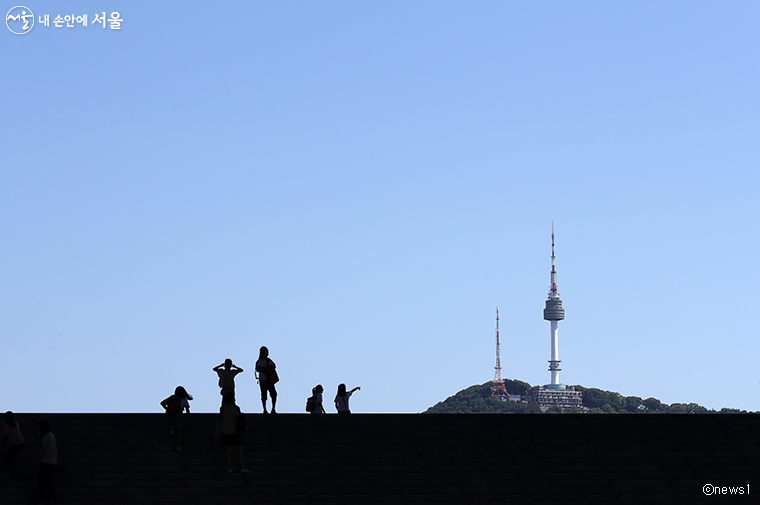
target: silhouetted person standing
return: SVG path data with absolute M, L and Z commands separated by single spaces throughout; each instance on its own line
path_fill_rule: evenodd
M 220 408 L 221 436 L 221 442 L 226 448 L 226 460 L 228 467 L 228 472 L 232 474 L 231 454 L 233 445 L 236 449 L 242 473 L 247 473 L 251 472 L 245 466 L 245 461 L 242 446 L 242 441 L 241 434 L 238 427 L 238 419 L 241 413 L 240 409 L 235 403 L 235 399 L 233 393 L 228 393 L 224 396 L 222 407 Z
M 5 412 L 4 420 L 5 420 L 3 432 L 3 452 L 7 444 L 8 450 L 4 459 L 11 467 L 12 478 L 16 478 L 22 472 L 22 467 L 15 462 L 15 459 L 25 446 L 25 440 L 21 434 L 19 425 L 14 419 L 12 411 Z
M 56 438 L 51 431 L 50 422 L 46 419 L 42 419 L 39 423 L 40 434 L 41 438 L 39 443 L 40 449 L 38 465 L 38 479 L 41 503 L 48 505 L 52 503 L 56 499 L 53 484 L 53 477 L 55 473 L 57 464 L 57 443 Z
M 310 412 L 312 414 L 322 414 L 326 413 L 323 404 L 323 396 L 322 394 L 324 390 L 321 384 L 319 384 L 312 389 L 312 398 L 313 406 Z
M 234 379 L 237 374 L 244 372 L 243 369 L 233 364 L 232 360 L 228 358 L 224 363 L 212 369 L 219 375 L 219 387 L 221 388 L 222 404 L 224 404 L 224 398 L 228 392 L 229 393 L 235 394 L 235 384 Z
M 262 404 L 264 413 L 268 413 L 266 405 L 268 391 L 272 399 L 272 414 L 276 414 L 276 405 L 277 393 L 275 389 L 274 384 L 280 380 L 276 372 L 276 365 L 269 357 L 269 352 L 266 346 L 261 346 L 259 358 L 256 363 L 256 370 L 260 387 Z
M 335 401 L 336 408 L 339 414 L 350 414 L 349 403 L 349 399 L 352 394 L 356 391 L 362 389 L 359 387 L 354 388 L 350 391 L 347 391 L 345 384 L 340 384 L 338 387 L 338 391 L 336 396 Z

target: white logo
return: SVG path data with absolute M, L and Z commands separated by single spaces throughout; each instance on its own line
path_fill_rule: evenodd
M 6 16 L 6 25 L 12 33 L 22 35 L 28 33 L 34 25 L 34 14 L 28 7 L 22 6 L 15 6 L 9 10 Z M 14 23 L 9 23 L 10 20 Z

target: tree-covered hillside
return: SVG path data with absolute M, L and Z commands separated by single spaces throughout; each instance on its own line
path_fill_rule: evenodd
M 493 382 L 489 382 L 481 385 L 475 385 L 461 391 L 430 408 L 423 413 L 541 413 L 540 409 L 537 404 L 507 401 L 502 401 L 491 395 L 490 390 Z M 524 398 L 527 391 L 531 386 L 525 382 L 514 380 L 505 380 L 505 386 L 511 394 L 519 394 Z
M 591 413 L 736 413 L 748 413 L 742 410 L 725 408 L 718 411 L 708 409 L 695 403 L 685 404 L 681 403 L 665 404 L 652 397 L 645 399 L 634 396 L 626 397 L 618 393 L 594 388 L 587 388 L 577 385 L 575 389 L 583 392 L 583 406 Z M 537 404 L 520 402 L 502 401 L 490 394 L 492 383 L 490 381 L 481 385 L 475 385 L 465 389 L 429 408 L 423 413 L 542 413 Z M 531 385 L 520 380 L 505 380 L 505 385 L 510 394 L 520 394 L 523 399 Z M 554 407 L 546 413 L 560 413 L 560 408 Z

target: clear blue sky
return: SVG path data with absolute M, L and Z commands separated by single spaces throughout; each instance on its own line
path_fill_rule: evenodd
M 550 331 L 541 314 L 549 287 L 551 227 L 555 223 L 558 282 L 567 317 L 559 324 L 561 381 L 671 402 L 760 410 L 760 340 L 757 334 L 760 84 L 760 5 L 756 2 L 309 2 L 27 1 L 35 16 L 50 14 L 50 27 L 37 23 L 28 35 L 1 34 L 3 120 L 0 124 L 0 330 L 2 353 L 0 409 L 24 412 L 154 412 L 179 383 L 195 396 L 194 411 L 215 412 L 220 401 L 213 367 L 229 357 L 246 370 L 237 380 L 240 406 L 254 412 L 261 408 L 253 371 L 259 346 L 267 345 L 281 375 L 279 411 L 302 412 L 313 385 L 322 383 L 330 401 L 339 382 L 362 387 L 351 402 L 357 412 L 420 412 L 464 388 L 493 379 L 495 307 L 500 306 L 503 375 L 536 384 L 549 383 Z M 94 13 L 121 13 L 121 31 L 92 25 Z M 90 26 L 53 27 L 57 15 L 88 14 Z M 20 1 L 1 3 L 3 14 Z

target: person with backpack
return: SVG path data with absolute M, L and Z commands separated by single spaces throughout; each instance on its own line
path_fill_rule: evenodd
M 221 389 L 222 400 L 222 404 L 224 404 L 224 396 L 228 393 L 235 393 L 235 384 L 234 379 L 237 374 L 244 372 L 243 369 L 233 364 L 232 360 L 228 358 L 224 363 L 217 366 L 212 369 L 214 371 L 218 374 L 219 378 L 218 384 Z
M 338 387 L 338 391 L 335 399 L 335 403 L 338 414 L 350 414 L 349 403 L 349 399 L 352 394 L 356 391 L 362 389 L 359 387 L 353 388 L 351 391 L 347 391 L 345 384 L 340 384 Z
M 322 414 L 326 413 L 323 404 L 322 394 L 324 390 L 321 384 L 319 384 L 312 389 L 312 397 L 307 399 L 307 405 L 306 410 L 312 414 Z
M 269 350 L 263 345 L 260 349 L 260 354 L 255 366 L 257 374 L 257 378 L 260 386 L 263 409 L 264 414 L 268 413 L 266 405 L 268 391 L 272 399 L 272 406 L 271 413 L 276 414 L 275 408 L 277 397 L 277 393 L 274 386 L 279 380 L 275 363 L 269 357 Z
M 3 432 L 3 452 L 8 445 L 5 461 L 11 466 L 12 479 L 18 477 L 22 471 L 22 467 L 14 461 L 25 445 L 25 440 L 21 434 L 19 425 L 14 419 L 13 412 L 9 411 L 5 413 L 4 420 L 5 422 Z
M 247 426 L 247 418 L 235 403 L 235 398 L 232 393 L 228 393 L 224 396 L 219 418 L 221 439 L 222 445 L 226 446 L 226 460 L 228 468 L 228 473 L 232 473 L 231 457 L 232 447 L 235 446 L 237 451 L 242 473 L 251 473 L 245 466 L 245 461 L 242 446 L 242 436 Z
M 182 452 L 180 447 L 182 439 L 183 415 L 183 410 L 190 414 L 189 401 L 194 398 L 186 392 L 185 387 L 179 386 L 175 389 L 175 393 L 161 402 L 161 406 L 165 409 L 169 425 L 169 436 L 175 435 L 175 451 Z

